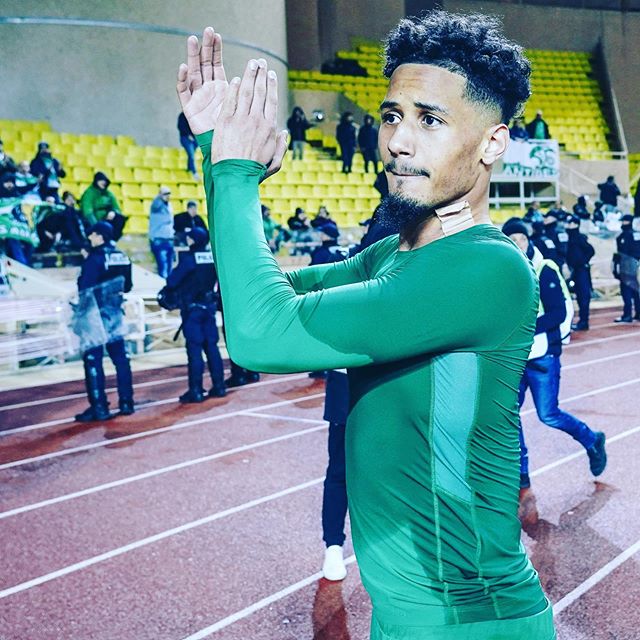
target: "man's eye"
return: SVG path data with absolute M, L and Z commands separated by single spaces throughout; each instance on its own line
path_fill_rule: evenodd
M 431 115 L 425 115 L 423 118 L 423 123 L 430 127 L 435 126 L 441 124 L 441 121 Z
M 382 120 L 384 123 L 391 124 L 395 124 L 400 121 L 399 120 L 399 116 L 393 112 L 389 112 L 382 115 Z

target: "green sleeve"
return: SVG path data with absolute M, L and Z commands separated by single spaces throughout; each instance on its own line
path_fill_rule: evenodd
M 95 225 L 98 221 L 94 209 L 95 201 L 94 194 L 90 188 L 85 191 L 81 197 L 80 204 L 83 215 L 90 225 Z
M 200 147 L 203 157 L 202 167 L 204 184 L 207 203 L 208 221 L 208 227 L 210 236 L 212 253 L 215 261 L 214 230 L 214 219 L 213 196 L 214 192 L 213 177 L 211 166 L 211 147 L 213 135 L 213 130 L 202 134 L 197 134 L 195 137 Z
M 514 328 L 521 325 L 530 305 L 512 302 L 535 298 L 535 281 L 523 257 L 509 244 L 477 243 L 480 249 L 463 259 L 447 264 L 446 242 L 430 244 L 428 270 L 394 269 L 373 279 L 311 292 L 300 295 L 281 271 L 265 240 L 260 212 L 258 185 L 266 167 L 255 162 L 244 160 L 225 160 L 215 164 L 211 171 L 216 187 L 215 200 L 208 195 L 216 222 L 214 238 L 218 272 L 226 317 L 227 344 L 232 358 L 240 365 L 254 370 L 279 373 L 361 366 L 394 361 L 429 353 L 492 350 L 504 342 Z M 510 278 L 504 278 L 505 269 L 510 269 Z M 412 260 L 416 255 L 400 258 Z

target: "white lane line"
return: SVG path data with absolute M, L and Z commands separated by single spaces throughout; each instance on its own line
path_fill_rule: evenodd
M 283 421 L 303 422 L 315 424 L 322 421 L 316 420 L 318 419 L 299 418 L 292 416 L 277 415 L 257 412 L 253 411 L 246 411 L 243 415 L 254 417 L 266 418 L 271 419 L 275 419 Z
M 595 573 L 566 595 L 553 606 L 554 615 L 556 616 L 587 592 L 627 560 L 640 551 L 640 539 L 638 541 L 625 550 Z
M 630 356 L 640 355 L 640 349 L 635 351 L 627 352 L 620 354 L 604 357 L 588 361 L 576 363 L 568 365 L 563 365 L 562 370 L 564 371 L 594 364 L 615 360 L 621 358 L 632 357 Z
M 584 398 L 596 395 L 621 388 L 622 388 L 636 384 L 640 382 L 640 378 L 635 378 L 618 384 L 600 388 L 580 394 L 559 400 L 559 404 L 563 404 Z M 536 412 L 535 407 L 521 412 L 521 416 L 530 414 Z
M 530 475 L 533 477 L 537 476 L 577 458 L 586 455 L 585 449 L 581 448 L 580 450 L 548 464 L 533 471 Z M 606 441 L 607 445 L 634 434 L 640 432 L 640 426 L 636 426 L 625 431 L 610 437 L 607 437 Z
M 211 515 L 134 542 L 44 575 L 0 591 L 0 599 L 31 588 L 107 560 L 125 553 L 230 515 L 313 486 L 324 481 L 324 476 L 281 491 Z M 315 574 L 316 578 L 310 577 L 289 587 L 219 621 L 206 629 L 211 629 L 227 620 L 226 626 L 243 618 L 264 606 L 257 606 L 267 600 L 271 603 L 313 582 L 321 574 Z M 581 454 L 575 454 L 564 458 L 557 464 L 553 464 L 539 470 L 534 471 L 531 475 L 539 475 L 546 470 L 567 462 Z M 610 443 L 628 436 L 640 430 L 640 426 L 608 439 Z M 205 635 L 195 635 L 188 638 L 201 638 L 212 633 L 217 629 L 213 629 Z M 202 634 L 205 630 L 196 633 Z
M 71 424 L 77 422 L 72 418 L 61 418 L 61 419 L 24 426 L 6 430 L 0 430 L 0 438 L 5 435 L 27 432 L 61 424 Z M 293 381 L 307 378 L 309 374 L 297 374 L 289 376 L 285 376 L 264 381 L 243 385 L 242 389 L 278 384 L 287 381 Z M 144 403 L 136 406 L 137 411 L 167 404 L 177 404 L 179 400 L 175 397 Z
M 50 459 L 107 446 L 117 443 L 143 438 L 179 430 L 188 427 L 218 421 L 223 419 L 242 415 L 246 410 L 237 410 L 232 412 L 211 416 L 137 433 L 70 448 L 50 453 L 0 464 L 0 470 L 7 469 L 44 460 Z M 255 407 L 257 411 L 289 405 L 308 400 L 316 399 L 325 396 L 324 392 Z
M 10 405 L 0 406 L 0 411 L 4 411 L 35 406 L 86 397 L 86 392 L 76 393 L 30 401 Z M 134 389 L 150 387 L 188 379 L 186 375 L 168 378 L 133 384 Z M 105 389 L 106 394 L 118 391 L 116 386 Z
M 220 620 L 212 625 L 201 630 L 187 637 L 182 640 L 200 640 L 254 613 L 303 588 L 312 584 L 317 580 L 323 577 L 322 572 L 318 572 L 267 597 L 254 603 L 250 606 Z M 344 560 L 344 564 L 349 565 L 355 562 L 355 555 L 352 555 Z
M 145 546 L 185 532 L 257 506 L 317 485 L 324 481 L 324 476 L 295 486 L 236 506 L 184 524 L 95 556 L 47 574 L 5 589 L 0 591 L 0 599 L 19 593 L 53 580 L 70 574 Z
M 310 434 L 328 429 L 327 423 L 315 420 L 316 427 L 305 429 L 226 450 L 198 458 L 185 461 L 161 468 L 92 487 L 27 505 L 6 511 L 0 513 L 0 519 L 6 518 L 71 500 L 129 484 L 134 482 L 159 476 L 164 474 L 181 470 L 189 467 L 208 462 L 239 453 Z
M 595 339 L 591 340 L 579 341 L 571 342 L 569 345 L 563 346 L 563 351 L 569 349 L 578 347 L 582 347 L 590 345 L 625 339 L 632 337 L 640 336 L 640 331 L 631 331 L 622 335 L 617 335 L 604 338 Z

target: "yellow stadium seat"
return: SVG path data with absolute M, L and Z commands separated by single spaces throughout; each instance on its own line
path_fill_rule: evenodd
M 152 173 L 150 169 L 136 168 L 133 171 L 133 176 L 135 180 L 141 183 L 147 183 L 152 182 Z
M 136 183 L 126 183 L 122 185 L 122 192 L 124 197 L 127 198 L 139 199 L 143 197 L 142 194 L 142 190 L 140 184 Z
M 153 200 L 158 194 L 159 189 L 157 185 L 148 183 L 142 183 L 141 186 L 141 190 L 140 192 L 143 199 L 149 199 Z

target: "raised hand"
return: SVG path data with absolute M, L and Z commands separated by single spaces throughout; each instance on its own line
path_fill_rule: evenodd
M 233 78 L 227 92 L 217 124 L 216 135 L 212 148 L 211 164 L 227 159 L 250 159 L 268 166 L 267 177 L 279 170 L 287 147 L 287 131 L 277 132 L 277 117 L 278 97 L 277 76 L 273 70 L 268 70 L 266 60 L 249 60 L 242 79 Z
M 214 129 L 229 85 L 226 79 L 222 56 L 222 40 L 220 34 L 216 33 L 213 28 L 207 27 L 203 33 L 201 49 L 197 37 L 191 35 L 187 41 L 187 56 L 188 64 L 181 64 L 178 71 L 177 91 L 183 112 L 193 133 L 200 134 Z

